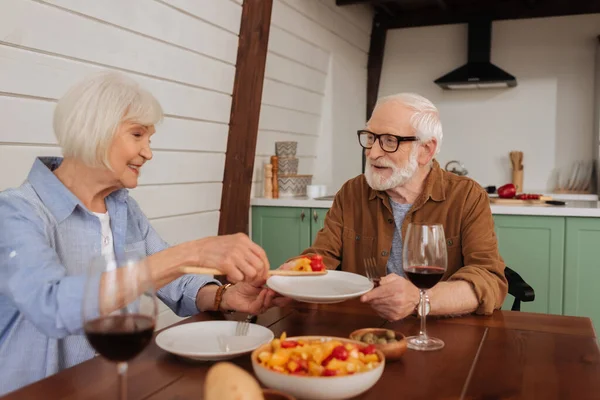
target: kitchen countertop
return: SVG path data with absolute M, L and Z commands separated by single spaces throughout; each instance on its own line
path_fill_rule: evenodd
M 519 215 L 575 217 L 596 217 L 600 218 L 600 201 L 567 201 L 565 206 L 541 205 L 491 205 L 492 214 L 497 215 Z M 313 199 L 306 197 L 291 197 L 287 198 L 272 199 L 260 198 L 251 198 L 251 206 L 303 207 L 312 208 L 331 208 L 333 201 L 329 199 L 325 200 L 317 199 Z

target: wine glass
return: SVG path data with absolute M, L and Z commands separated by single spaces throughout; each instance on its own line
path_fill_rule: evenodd
M 403 253 L 403 269 L 407 277 L 420 291 L 420 307 L 421 328 L 418 336 L 407 337 L 407 347 L 411 349 L 425 351 L 437 350 L 444 347 L 444 341 L 428 336 L 426 332 L 426 305 L 430 302 L 426 291 L 438 283 L 443 276 L 447 268 L 447 251 L 444 230 L 442 224 L 425 225 L 427 224 L 410 223 L 404 240 Z
M 157 302 L 150 272 L 143 256 L 135 252 L 126 252 L 115 262 L 114 257 L 104 255 L 93 258 L 88 274 L 83 302 L 83 315 L 84 331 L 91 346 L 102 356 L 110 361 L 117 363 L 119 379 L 119 398 L 123 400 L 127 399 L 127 374 L 128 362 L 140 353 L 151 342 L 157 314 Z

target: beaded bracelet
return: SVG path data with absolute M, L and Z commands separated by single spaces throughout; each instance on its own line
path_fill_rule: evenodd
M 214 311 L 219 311 L 220 310 L 220 306 L 225 292 L 232 284 L 229 283 L 218 287 L 215 297 L 214 306 Z

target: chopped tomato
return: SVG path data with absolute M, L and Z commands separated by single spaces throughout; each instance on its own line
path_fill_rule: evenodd
M 323 360 L 321 364 L 323 366 L 327 366 L 328 363 L 334 358 L 332 353 L 331 355 L 330 355 Z
M 298 361 L 299 367 L 299 369 L 303 371 L 308 371 L 309 367 L 309 364 L 307 360 L 301 359 Z
M 322 261 L 323 257 L 317 254 L 312 256 L 310 262 L 311 268 L 313 272 L 323 271 L 325 268 Z
M 302 370 L 299 370 L 292 372 L 292 375 L 299 375 L 304 376 L 308 375 L 306 371 Z
M 281 347 L 284 348 L 293 348 L 298 346 L 299 345 L 297 341 L 290 340 L 286 340 L 282 342 L 281 343 Z
M 331 355 L 336 359 L 344 361 L 348 359 L 349 353 L 347 349 L 342 345 L 334 348 Z
M 310 265 L 313 272 L 318 272 L 323 271 L 325 270 L 325 266 L 321 263 L 317 264 Z
M 325 369 L 323 372 L 323 376 L 333 376 L 337 375 L 337 371 L 329 369 Z
M 374 354 L 376 350 L 376 347 L 372 344 L 369 345 L 364 347 L 358 350 L 362 353 L 366 355 L 370 354 Z

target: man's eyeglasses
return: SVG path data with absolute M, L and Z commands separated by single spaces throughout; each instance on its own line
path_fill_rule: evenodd
M 376 140 L 379 140 L 379 144 L 383 151 L 390 153 L 396 152 L 399 146 L 403 142 L 410 142 L 420 140 L 415 136 L 399 136 L 388 134 L 376 134 L 372 132 L 365 130 L 358 130 L 357 132 L 359 143 L 363 148 L 368 149 L 372 148 Z

